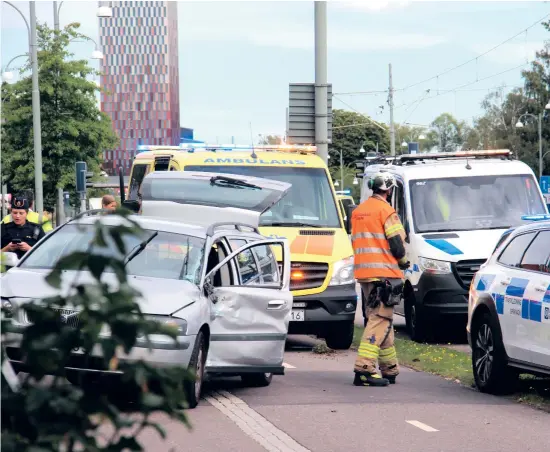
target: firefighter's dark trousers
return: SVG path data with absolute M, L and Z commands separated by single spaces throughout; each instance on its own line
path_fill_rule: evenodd
M 362 337 L 355 364 L 355 371 L 372 374 L 376 372 L 377 361 L 382 376 L 395 376 L 399 374 L 399 368 L 396 351 L 394 345 L 393 311 L 393 307 L 386 307 L 381 303 L 375 308 L 366 307 L 367 324 Z M 361 287 L 364 295 L 367 300 L 374 286 L 372 283 L 361 283 Z

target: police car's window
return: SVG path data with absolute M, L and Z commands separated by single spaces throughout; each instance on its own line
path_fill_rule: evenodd
M 138 191 L 144 178 L 147 173 L 148 165 L 146 164 L 139 164 L 134 166 L 132 172 L 128 194 L 128 200 L 137 200 L 138 196 Z
M 337 203 L 334 198 L 328 178 L 324 169 L 320 168 L 293 167 L 277 166 L 270 167 L 264 166 L 229 166 L 225 165 L 199 166 L 191 165 L 185 167 L 185 171 L 217 172 L 221 173 L 253 176 L 291 183 L 292 187 L 286 195 L 270 209 L 261 216 L 260 225 L 269 226 L 275 223 L 282 226 L 309 224 L 320 227 L 340 227 Z M 236 207 L 240 205 L 237 199 Z
M 547 266 L 550 253 L 550 231 L 540 231 L 537 235 L 526 251 L 521 263 L 521 268 L 528 270 L 549 273 L 550 271 Z
M 439 232 L 486 229 L 503 229 L 522 224 L 521 215 L 547 213 L 537 188 L 537 183 L 531 175 L 500 175 L 498 176 L 483 176 L 414 180 L 410 182 L 412 209 L 416 232 Z
M 534 233 L 529 233 L 520 235 L 512 239 L 498 258 L 498 262 L 502 264 L 515 267 L 519 266 L 521 262 L 526 249 L 529 245 L 533 239 L 535 235 Z
M 277 262 L 271 246 L 269 245 L 259 245 L 252 248 L 253 251 L 259 263 L 260 267 L 260 271 L 262 279 L 262 283 L 272 285 L 270 284 L 278 285 L 280 280 L 279 277 L 279 272 Z
M 257 265 L 250 248 L 248 248 L 236 256 L 237 263 L 241 277 L 241 281 L 243 285 L 257 285 L 261 283 L 261 276 Z
M 196 237 L 159 231 L 157 236 L 150 242 L 144 250 L 127 264 L 127 272 L 131 275 L 173 279 L 184 279 L 194 283 L 198 283 L 203 259 L 204 240 Z M 37 247 L 21 264 L 21 268 L 42 268 L 49 269 L 53 268 L 59 259 L 74 252 L 87 252 L 95 234 L 95 225 L 83 225 L 69 224 L 54 233 L 41 245 Z M 92 250 L 93 253 L 110 257 L 123 258 L 118 251 L 112 240 L 107 239 L 107 247 L 99 247 L 95 246 Z M 123 240 L 127 251 L 131 250 L 143 240 L 137 237 L 124 236 Z

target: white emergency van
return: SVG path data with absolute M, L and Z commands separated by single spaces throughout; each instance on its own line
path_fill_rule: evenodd
M 358 176 L 363 177 L 361 203 L 373 194 L 366 184 L 371 175 L 380 171 L 388 171 L 395 176 L 397 183 L 390 201 L 397 212 L 407 232 L 406 250 L 411 266 L 405 273 L 406 280 L 403 300 L 396 308 L 396 313 L 405 316 L 408 332 L 415 341 L 423 341 L 430 337 L 435 325 L 445 323 L 450 316 L 467 318 L 468 306 L 468 290 L 474 275 L 491 255 L 500 237 L 509 228 L 523 224 L 522 216 L 548 213 L 542 194 L 533 172 L 526 164 L 513 158 L 510 150 L 490 150 L 447 153 L 404 155 L 393 158 L 381 157 L 379 161 L 371 161 L 356 165 L 365 169 Z

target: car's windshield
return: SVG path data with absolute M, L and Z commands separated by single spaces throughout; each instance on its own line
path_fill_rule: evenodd
M 184 167 L 186 171 L 197 171 L 244 175 L 258 177 L 275 180 L 292 184 L 288 194 L 260 217 L 260 226 L 295 226 L 311 225 L 317 227 L 340 227 L 340 222 L 334 197 L 331 190 L 325 170 L 321 168 L 275 167 L 259 166 L 198 166 L 193 165 Z
M 485 229 L 504 229 L 522 224 L 521 216 L 529 214 L 541 214 L 546 212 L 537 188 L 537 183 L 531 175 L 503 175 L 414 180 L 410 182 L 411 200 L 415 231 L 420 233 Z
M 157 235 L 148 243 L 144 250 L 129 261 L 126 268 L 129 275 L 143 276 L 170 279 L 184 279 L 194 283 L 199 281 L 204 245 L 203 239 L 185 235 L 159 231 Z M 50 269 L 54 267 L 59 259 L 75 252 L 86 252 L 94 238 L 95 232 L 95 225 L 85 225 L 69 224 L 54 233 L 31 253 L 21 264 L 21 268 L 33 268 Z M 123 258 L 109 236 L 106 247 L 94 247 L 91 252 L 111 257 Z M 127 255 L 144 240 L 156 231 L 146 231 L 147 235 L 143 238 L 125 235 L 123 239 Z

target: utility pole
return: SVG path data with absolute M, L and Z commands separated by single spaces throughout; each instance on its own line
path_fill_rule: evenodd
M 538 130 L 539 152 L 539 183 L 540 185 L 542 179 L 543 173 L 543 162 L 542 141 L 542 123 L 543 115 L 541 111 L 538 116 Z
M 43 212 L 43 190 L 42 167 L 41 123 L 40 100 L 38 77 L 37 45 L 36 8 L 35 1 L 30 1 L 30 39 L 32 70 L 32 101 L 33 123 L 34 153 L 35 189 L 35 209 L 41 219 Z
M 57 1 L 53 1 L 54 22 L 54 30 L 58 31 L 60 29 L 59 16 L 59 11 L 57 3 Z
M 326 164 L 328 160 L 328 93 L 327 70 L 327 6 L 326 1 L 314 1 L 314 8 L 315 48 L 315 142 L 318 154 Z
M 391 156 L 396 156 L 395 141 L 395 132 L 394 117 L 393 110 L 394 106 L 393 99 L 393 87 L 392 70 L 392 66 L 393 65 L 389 64 L 389 97 L 388 99 L 390 111 L 390 144 Z

